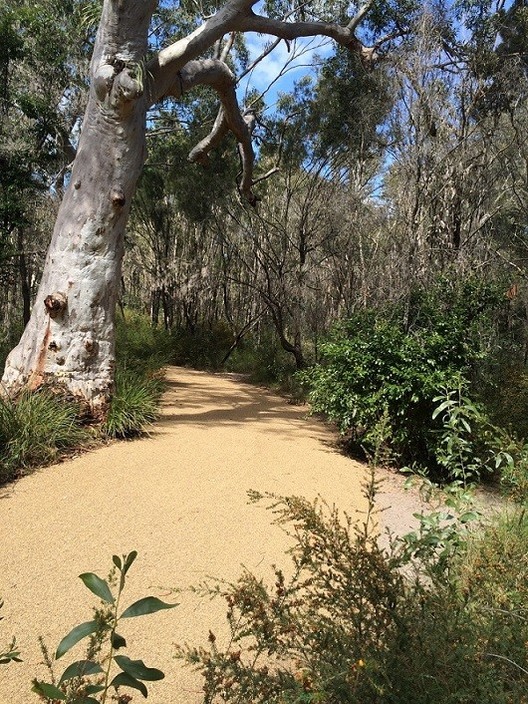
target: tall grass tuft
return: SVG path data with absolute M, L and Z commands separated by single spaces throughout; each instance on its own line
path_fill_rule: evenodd
M 15 400 L 0 397 L 0 484 L 12 481 L 30 469 L 57 461 L 63 454 L 102 438 L 128 438 L 142 434 L 156 418 L 159 401 L 165 386 L 161 369 L 170 359 L 171 337 L 165 331 L 152 328 L 147 317 L 136 313 L 127 313 L 125 319 L 119 321 L 117 329 L 117 357 L 116 392 L 111 402 L 108 418 L 102 426 L 87 428 L 79 405 L 55 389 L 43 388 L 35 392 L 24 392 Z
M 158 418 L 158 406 L 160 397 L 164 387 L 163 378 L 158 374 L 146 375 L 134 370 L 118 369 L 116 376 L 116 390 L 111 402 L 110 409 L 103 430 L 107 437 L 124 439 L 141 435 Z
M 32 467 L 48 464 L 58 459 L 60 455 L 66 451 L 86 444 L 90 438 L 90 433 L 79 423 L 79 408 L 77 404 L 67 400 L 46 388 L 36 392 L 24 392 L 16 401 L 9 399 L 0 399 L 0 483 L 12 480 Z

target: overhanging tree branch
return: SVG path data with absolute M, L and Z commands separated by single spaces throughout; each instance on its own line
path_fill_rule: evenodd
M 296 22 L 286 22 L 258 15 L 251 11 L 238 20 L 237 27 L 238 31 L 249 32 L 256 32 L 276 36 L 286 40 L 292 40 L 303 37 L 324 36 L 331 38 L 339 44 L 358 54 L 365 63 L 371 63 L 376 57 L 375 51 L 370 47 L 364 46 L 357 38 L 353 30 L 336 24 L 316 21 Z M 353 28 L 358 25 L 352 24 Z
M 242 171 L 239 186 L 239 190 L 251 205 L 255 205 L 257 200 L 252 190 L 252 183 L 254 159 L 254 154 L 251 141 L 251 135 L 255 117 L 250 113 L 242 115 L 239 108 L 235 89 L 236 81 L 235 77 L 227 65 L 222 61 L 214 59 L 207 59 L 200 61 L 190 61 L 179 73 L 177 79 L 167 93 L 179 98 L 182 93 L 190 90 L 199 85 L 207 85 L 213 88 L 218 94 L 222 107 L 216 119 L 212 131 L 191 152 L 188 159 L 206 165 L 208 161 L 208 153 L 219 144 L 228 131 L 232 132 L 237 139 L 242 165 Z

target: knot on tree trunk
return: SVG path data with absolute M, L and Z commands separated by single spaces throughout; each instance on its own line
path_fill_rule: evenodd
M 114 207 L 119 208 L 124 206 L 126 202 L 126 198 L 123 190 L 119 187 L 114 187 L 111 193 L 111 200 Z
M 56 292 L 47 296 L 44 301 L 45 306 L 50 318 L 54 319 L 61 315 L 66 308 L 67 304 L 67 300 L 66 295 L 60 292 Z

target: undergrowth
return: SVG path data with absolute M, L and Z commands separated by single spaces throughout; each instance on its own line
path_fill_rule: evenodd
M 265 501 L 275 520 L 291 537 L 290 565 L 273 567 L 269 583 L 247 570 L 234 582 L 217 581 L 204 583 L 192 591 L 226 601 L 228 637 L 209 631 L 207 647 L 178 646 L 176 655 L 203 674 L 203 704 L 483 704 L 528 704 L 528 515 L 520 510 L 495 518 L 486 526 L 472 529 L 466 503 L 467 493 L 454 491 L 440 512 L 420 516 L 419 529 L 401 538 L 381 539 L 376 528 L 375 498 L 378 486 L 373 470 L 365 491 L 368 508 L 361 524 L 321 501 L 310 502 L 300 497 L 250 492 L 251 501 Z M 136 557 L 136 553 L 112 559 L 116 568 L 106 582 L 91 572 L 80 575 L 86 587 L 102 600 L 92 620 L 75 626 L 61 641 L 54 656 L 43 646 L 50 682 L 33 680 L 33 691 L 50 704 L 62 701 L 72 704 L 102 704 L 107 701 L 130 702 L 129 687 L 147 697 L 147 683 L 164 678 L 161 671 L 120 654 L 127 644 L 121 633 L 126 619 L 174 607 L 148 596 L 123 609 L 119 602 L 127 572 Z M 60 659 L 80 641 L 88 637 L 87 654 L 57 674 Z M 0 654 L 0 664 L 15 667 L 21 653 L 14 641 Z
M 160 398 L 165 386 L 162 375 L 158 373 L 141 374 L 134 370 L 118 369 L 116 375 L 116 389 L 110 405 L 108 415 L 103 427 L 104 432 L 108 437 L 125 439 L 136 436 L 144 432 L 158 418 L 158 407 Z
M 72 452 L 109 438 L 129 438 L 145 432 L 156 418 L 160 397 L 165 387 L 162 368 L 170 358 L 170 346 L 167 334 L 150 327 L 148 319 L 134 313 L 126 315 L 125 320 L 119 320 L 117 327 L 117 359 L 116 386 L 105 424 L 97 425 L 88 416 L 85 408 L 58 388 L 42 388 L 35 392 L 25 391 L 16 398 L 0 398 L 0 484 L 12 481 L 33 468 L 53 463 Z
M 0 483 L 9 481 L 32 467 L 48 464 L 55 461 L 62 455 L 73 449 L 82 447 L 90 441 L 90 434 L 79 421 L 79 407 L 75 402 L 69 401 L 47 389 L 43 389 L 36 392 L 24 392 L 15 400 L 0 397 Z
M 481 534 L 468 531 L 468 513 L 447 512 L 427 520 L 423 515 L 419 530 L 402 540 L 393 539 L 386 548 L 373 528 L 372 512 L 360 527 L 334 508 L 295 497 L 253 494 L 253 499 L 267 501 L 278 522 L 292 536 L 291 565 L 273 567 L 273 576 L 269 584 L 246 570 L 235 583 L 217 582 L 203 584 L 196 590 L 205 596 L 226 600 L 228 638 L 210 632 L 208 647 L 179 646 L 177 656 L 197 669 L 203 676 L 204 704 L 399 704 L 526 703 L 528 622 L 527 575 L 528 520 L 523 513 L 492 526 Z M 369 486 L 369 494 L 372 499 L 376 488 Z M 445 518 L 454 522 L 446 530 Z

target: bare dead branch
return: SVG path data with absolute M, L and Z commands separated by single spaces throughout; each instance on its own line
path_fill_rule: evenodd
M 374 4 L 375 0 L 367 0 L 363 5 L 358 11 L 355 16 L 351 19 L 346 28 L 351 32 L 355 32 L 358 28 L 360 24 Z
M 233 46 L 235 41 L 236 36 L 236 32 L 231 32 L 229 38 L 220 55 L 219 59 L 224 62 L 226 61 Z

